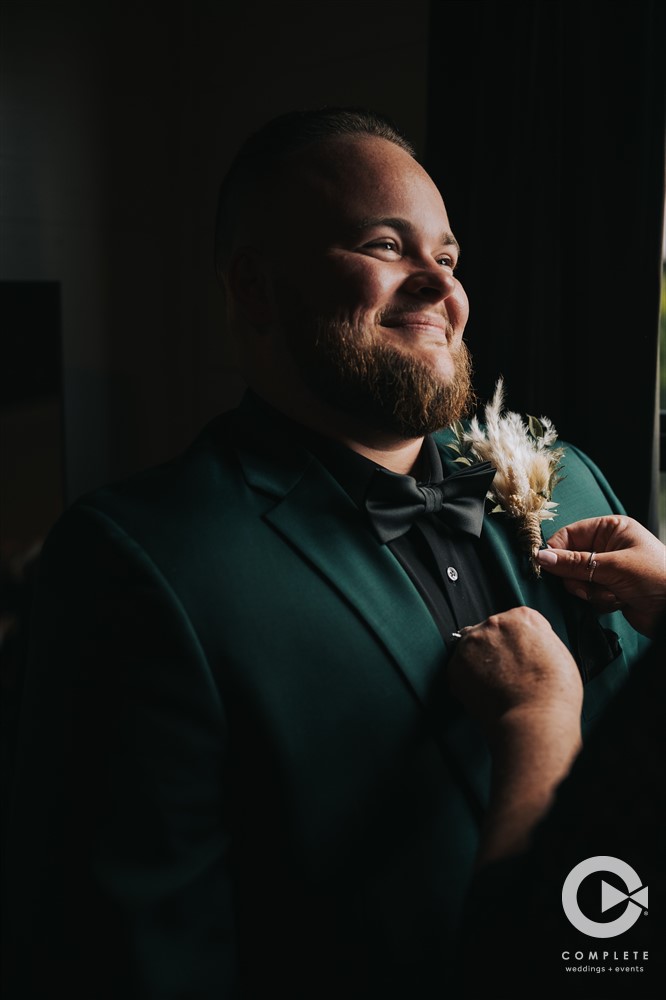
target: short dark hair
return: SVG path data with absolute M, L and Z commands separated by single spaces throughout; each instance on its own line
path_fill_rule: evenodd
M 215 232 L 215 266 L 218 277 L 224 273 L 232 250 L 238 210 L 246 194 L 271 177 L 282 160 L 289 154 L 301 148 L 330 138 L 349 136 L 372 136 L 388 140 L 415 157 L 415 149 L 388 117 L 370 110 L 354 107 L 324 107 L 289 112 L 272 119 L 248 137 L 238 151 L 220 187 Z

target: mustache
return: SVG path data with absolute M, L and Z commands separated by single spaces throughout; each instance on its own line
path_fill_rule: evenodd
M 432 318 L 441 324 L 447 335 L 452 335 L 454 331 L 453 325 L 450 320 L 446 312 L 440 308 L 429 308 L 424 305 L 415 304 L 407 307 L 388 309 L 382 311 L 378 313 L 374 321 L 376 326 L 389 326 L 403 321 L 411 316 L 427 316 Z
M 428 308 L 428 306 L 423 304 L 415 304 L 398 308 L 387 308 L 377 313 L 377 321 L 382 322 L 386 319 L 401 317 L 417 314 L 427 314 L 442 320 L 448 323 L 449 321 L 446 311 L 439 308 Z

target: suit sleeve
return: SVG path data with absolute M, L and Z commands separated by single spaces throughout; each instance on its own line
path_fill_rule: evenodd
M 66 513 L 45 544 L 33 617 L 8 847 L 8 873 L 14 967 L 9 996 L 49 996 L 61 985 L 69 997 L 215 998 L 237 997 L 236 943 L 229 859 L 230 835 L 225 793 L 226 723 L 220 695 L 200 643 L 176 594 L 140 547 L 104 514 L 83 506 Z

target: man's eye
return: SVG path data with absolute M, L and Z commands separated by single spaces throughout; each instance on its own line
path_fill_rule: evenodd
M 377 248 L 389 251 L 398 252 L 398 247 L 394 240 L 387 239 L 385 240 L 380 240 L 374 241 L 367 245 L 367 248 Z
M 441 265 L 450 267 L 453 270 L 455 270 L 456 263 L 454 259 L 448 255 L 438 258 L 437 261 Z

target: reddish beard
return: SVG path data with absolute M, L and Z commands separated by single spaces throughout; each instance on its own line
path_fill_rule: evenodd
M 454 374 L 446 379 L 430 365 L 375 337 L 368 330 L 345 321 L 319 320 L 315 342 L 308 343 L 299 337 L 297 343 L 291 338 L 296 360 L 309 387 L 318 397 L 337 409 L 360 418 L 379 430 L 392 432 L 403 438 L 414 438 L 439 430 L 467 414 L 475 399 L 471 384 L 472 366 L 469 352 L 463 341 L 451 354 L 454 365 Z

